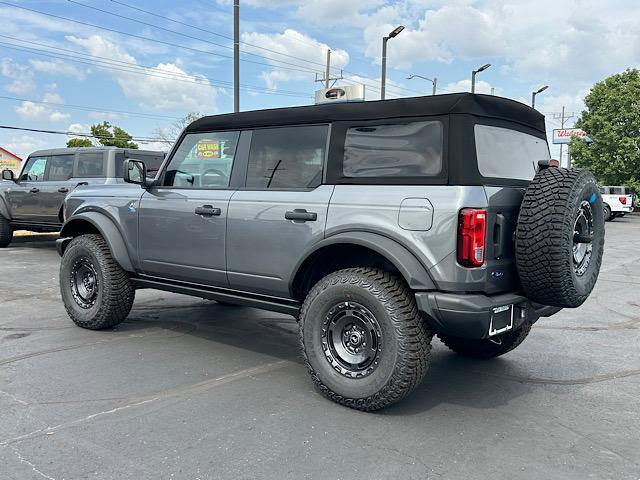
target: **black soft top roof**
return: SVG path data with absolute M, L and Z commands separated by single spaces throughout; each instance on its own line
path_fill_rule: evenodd
M 259 110 L 208 116 L 195 121 L 187 127 L 186 132 L 199 132 L 216 130 L 263 127 L 284 125 L 321 123 L 339 121 L 367 120 L 432 115 L 467 114 L 516 122 L 530 127 L 541 132 L 545 132 L 544 116 L 537 111 L 522 103 L 506 98 L 488 95 L 464 93 L 404 98 L 390 100 L 327 104 Z

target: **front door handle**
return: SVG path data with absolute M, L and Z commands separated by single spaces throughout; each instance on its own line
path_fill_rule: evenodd
M 34 187 L 30 189 L 30 193 L 38 193 L 40 190 L 38 188 Z
M 207 216 L 220 216 L 221 214 L 221 209 L 219 208 L 214 207 L 211 205 L 204 205 L 200 207 L 198 207 L 194 210 L 196 215 Z
M 289 220 L 298 221 L 317 221 L 317 212 L 309 212 L 305 209 L 295 209 L 292 211 L 287 211 L 285 214 L 285 219 Z
M 69 191 L 69 189 L 65 187 L 62 187 L 58 189 L 58 192 L 63 193 L 68 193 Z

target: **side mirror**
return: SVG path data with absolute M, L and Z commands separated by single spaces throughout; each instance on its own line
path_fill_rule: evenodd
M 15 179 L 14 174 L 12 170 L 4 169 L 6 170 L 2 170 L 2 178 L 3 180 L 7 180 L 15 182 Z
M 140 185 L 144 187 L 146 186 L 146 176 L 147 174 L 146 167 L 143 161 L 132 159 L 126 159 L 124 163 L 124 173 L 123 177 L 125 182 Z

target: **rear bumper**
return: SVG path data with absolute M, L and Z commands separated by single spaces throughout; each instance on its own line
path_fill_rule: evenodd
M 458 337 L 481 339 L 489 338 L 492 327 L 492 319 L 495 310 L 505 306 L 513 305 L 512 325 L 510 329 L 517 329 L 526 321 L 533 323 L 543 316 L 550 316 L 558 312 L 560 308 L 536 304 L 519 294 L 504 294 L 489 296 L 481 294 L 460 294 L 437 292 L 419 292 L 415 294 L 418 308 L 436 332 Z

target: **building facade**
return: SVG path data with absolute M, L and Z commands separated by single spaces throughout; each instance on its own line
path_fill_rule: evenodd
M 7 169 L 12 170 L 16 176 L 19 174 L 21 166 L 22 159 L 18 156 L 0 146 L 0 171 Z

